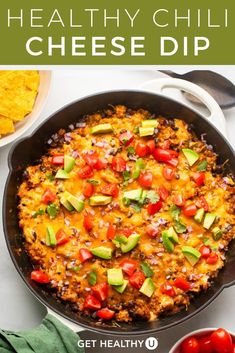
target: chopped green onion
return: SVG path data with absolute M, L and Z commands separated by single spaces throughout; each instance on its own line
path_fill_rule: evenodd
M 96 284 L 97 280 L 97 276 L 95 272 L 93 271 L 91 271 L 88 276 L 88 280 L 89 284 L 93 286 L 94 285 Z
M 48 205 L 46 210 L 51 219 L 57 218 L 56 217 L 58 213 L 58 208 L 56 204 L 53 203 Z
M 153 271 L 147 262 L 142 262 L 141 264 L 141 268 L 144 273 L 146 277 L 150 277 L 153 276 L 154 272 Z

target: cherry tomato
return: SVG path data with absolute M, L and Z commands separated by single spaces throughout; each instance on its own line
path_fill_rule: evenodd
M 92 258 L 93 258 L 93 254 L 87 249 L 86 248 L 82 248 L 79 250 L 79 254 L 81 262 L 84 262 Z
M 44 284 L 46 284 L 50 282 L 50 280 L 47 274 L 45 273 L 41 270 L 35 270 L 31 272 L 31 280 L 32 280 L 39 283 Z
M 164 167 L 163 170 L 163 175 L 165 179 L 169 181 L 172 180 L 175 175 L 175 169 L 173 169 L 173 168 L 169 166 L 170 167 Z
M 117 197 L 118 197 L 119 193 L 119 189 L 117 184 L 107 184 L 101 188 L 101 193 L 105 195 L 113 196 L 114 198 Z
M 92 295 L 88 295 L 86 299 L 85 300 L 84 305 L 84 309 L 98 310 L 101 309 L 101 304 L 99 300 L 95 297 Z
M 69 238 L 68 236 L 63 229 L 61 229 L 57 231 L 56 235 L 57 245 L 63 245 L 67 243 L 68 241 L 69 243 Z
M 177 167 L 178 163 L 179 162 L 177 158 L 173 157 L 168 161 L 167 162 L 168 164 L 174 167 Z
M 165 283 L 161 285 L 160 289 L 161 289 L 162 294 L 169 295 L 167 296 L 174 297 L 176 295 L 175 291 L 172 285 L 167 281 Z
M 187 205 L 183 208 L 183 211 L 184 215 L 190 217 L 190 216 L 194 216 L 196 214 L 197 210 L 197 208 L 195 204 L 192 203 Z
M 121 134 L 120 133 L 119 139 L 122 144 L 126 146 L 127 146 L 133 141 L 134 137 L 133 133 L 129 132 L 131 131 L 127 131 L 125 132 Z
M 191 288 L 191 286 L 190 282 L 189 282 L 183 278 L 177 278 L 174 282 L 174 286 L 186 292 Z
M 175 194 L 173 198 L 173 202 L 176 203 L 174 204 L 180 207 L 184 206 L 185 202 L 185 200 L 183 196 L 181 195 L 183 194 Z
M 125 273 L 129 276 L 132 276 L 135 271 L 136 270 L 138 266 L 138 262 L 134 260 L 128 259 L 124 259 L 120 264 L 120 266 Z
M 195 173 L 194 173 L 192 177 L 196 184 L 199 186 L 203 185 L 205 182 L 205 173 L 203 172 L 197 172 Z
M 151 154 L 153 153 L 156 147 L 155 142 L 154 140 L 149 140 L 146 144 L 148 147 Z
M 106 282 L 105 282 L 94 285 L 92 288 L 91 288 L 96 298 L 102 301 L 106 300 L 108 298 L 109 286 Z
M 200 351 L 199 343 L 197 339 L 194 337 L 190 337 L 186 339 L 185 339 L 181 345 L 181 353 L 199 353 Z
M 94 192 L 94 185 L 93 185 L 89 183 L 85 183 L 83 190 L 83 194 L 86 198 L 90 198 Z
M 210 247 L 206 246 L 207 245 L 203 245 L 199 248 L 200 254 L 201 252 L 201 257 L 206 259 L 207 258 L 210 256 L 211 252 L 211 251 Z
M 98 154 L 97 152 L 93 152 L 91 153 L 87 153 L 83 155 L 83 158 L 87 165 L 93 168 L 94 168 L 94 167 L 96 164 L 98 160 Z
M 206 261 L 208 263 L 206 264 L 210 264 L 212 265 L 216 263 L 217 263 L 218 259 L 218 255 L 214 253 L 211 253 L 209 257 L 208 257 Z
M 110 320 L 114 317 L 115 313 L 114 311 L 107 308 L 103 308 L 99 310 L 98 310 L 96 314 L 97 314 L 98 317 L 104 320 Z
M 106 168 L 108 164 L 107 160 L 103 158 L 98 158 L 98 159 L 95 165 L 94 164 L 94 169 L 99 170 L 106 169 Z
M 138 179 L 139 184 L 143 187 L 150 188 L 152 185 L 153 180 L 153 176 L 151 172 L 147 171 L 141 173 Z
M 229 333 L 225 330 L 221 328 L 218 329 L 212 333 L 211 338 L 211 340 L 212 346 L 215 352 L 220 353 L 232 353 L 233 347 L 232 339 Z
M 114 225 L 111 223 L 110 223 L 108 228 L 107 231 L 106 235 L 107 239 L 112 240 L 113 240 L 116 234 L 116 225 Z
M 200 353 L 213 353 L 214 351 L 212 346 L 211 339 L 210 337 L 204 337 L 199 339 L 199 344 L 200 350 L 199 348 Z
M 149 146 L 143 143 L 138 143 L 135 148 L 135 150 L 136 154 L 140 157 L 144 157 L 148 155 L 150 152 L 150 148 L 148 147 Z
M 158 201 L 157 203 L 152 204 L 148 204 L 147 206 L 147 210 L 149 214 L 149 215 L 153 215 L 159 211 L 162 207 L 163 203 L 162 205 L 162 201 Z
M 80 178 L 85 179 L 91 178 L 93 176 L 93 172 L 92 168 L 88 165 L 87 165 L 83 167 L 79 170 L 78 175 Z
M 54 202 L 56 198 L 56 196 L 48 187 L 42 197 L 41 201 L 45 204 L 48 204 Z
M 54 155 L 51 160 L 51 163 L 54 165 L 64 165 L 64 155 L 62 154 L 57 154 L 59 155 Z
M 111 165 L 112 169 L 117 172 L 122 172 L 126 170 L 126 161 L 120 156 L 116 157 L 113 157 Z
M 93 218 L 91 214 L 87 213 L 84 216 L 84 218 L 83 223 L 84 227 L 88 232 L 92 230 L 93 226 Z
M 155 159 L 156 160 L 160 162 L 167 162 L 172 159 L 172 155 L 169 151 L 169 150 L 164 149 L 160 148 L 156 148 L 153 153 L 153 155 Z
M 169 192 L 163 185 L 159 187 L 158 192 L 160 197 L 162 201 L 164 201 L 168 198 L 169 194 Z
M 137 271 L 132 274 L 132 275 L 129 279 L 130 284 L 137 289 L 140 289 L 144 282 L 146 277 L 145 277 L 144 273 L 140 271 Z
M 209 206 L 204 196 L 200 196 L 199 200 L 196 201 L 196 206 L 199 208 L 203 208 L 207 213 L 209 209 Z
M 235 344 L 233 344 L 233 348 L 232 353 L 235 353 Z
M 155 227 L 153 227 L 150 223 L 148 226 L 147 224 L 146 231 L 147 235 L 152 238 L 155 238 L 159 233 L 159 229 Z

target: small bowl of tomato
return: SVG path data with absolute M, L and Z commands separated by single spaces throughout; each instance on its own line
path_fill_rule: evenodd
M 169 353 L 235 353 L 235 334 L 229 331 L 222 328 L 206 328 L 204 329 L 200 329 L 196 331 L 190 333 L 180 339 L 172 348 Z

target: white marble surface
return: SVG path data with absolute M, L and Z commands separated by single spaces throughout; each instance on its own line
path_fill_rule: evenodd
M 155 71 L 151 70 L 107 70 L 90 70 L 86 69 L 74 70 L 58 70 L 54 71 L 54 77 L 48 101 L 42 113 L 38 122 L 44 119 L 66 103 L 72 101 L 77 98 L 93 92 L 118 88 L 137 88 L 147 80 L 157 78 L 159 74 Z M 2 227 L 2 223 L 0 220 L 0 300 L 1 304 L 0 315 L 0 328 L 19 330 L 20 329 L 31 328 L 39 324 L 46 312 L 43 306 L 30 294 L 28 290 L 22 282 L 12 263 L 6 247 Z M 160 346 L 158 352 L 167 352 L 175 340 L 191 330 L 203 327 L 211 327 L 222 326 L 235 331 L 235 307 L 234 303 L 235 291 L 235 286 L 224 291 L 209 307 L 192 319 L 168 332 L 162 333 L 155 336 L 160 338 Z M 2 195 L 6 177 L 8 172 L 7 161 L 8 152 L 12 145 L 9 145 L 0 149 L 0 209 L 2 206 Z M 235 108 L 225 112 L 229 140 L 235 149 Z M 213 69 L 226 76 L 235 83 L 235 67 L 214 67 Z M 189 69 L 180 67 L 175 69 L 179 72 L 183 72 Z M 33 127 L 28 133 L 34 129 Z

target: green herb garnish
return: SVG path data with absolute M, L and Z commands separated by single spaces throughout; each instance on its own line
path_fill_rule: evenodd
M 160 199 L 159 195 L 156 191 L 152 190 L 150 190 L 149 192 L 148 190 L 146 197 L 150 202 L 152 204 L 153 204 L 157 203 Z
M 91 184 L 95 185 L 99 185 L 100 183 L 100 181 L 93 179 L 87 179 L 86 181 Z
M 175 205 L 173 205 L 170 207 L 170 211 L 172 218 L 173 216 L 173 219 L 177 221 L 179 220 L 179 216 L 181 212 L 181 209 Z
M 137 179 L 140 175 L 141 169 L 142 171 L 145 167 L 145 166 L 144 162 L 142 158 L 138 158 L 135 164 L 135 165 L 132 177 L 133 179 Z
M 124 181 L 128 181 L 130 178 L 130 171 L 126 171 L 128 170 L 125 171 L 121 174 L 123 174 Z
M 39 209 L 39 210 L 33 213 L 32 218 L 36 218 L 37 216 L 45 214 L 45 211 L 43 209 Z
M 154 272 L 153 271 L 147 262 L 142 262 L 141 264 L 141 268 L 144 273 L 146 277 L 150 277 L 153 276 Z
M 139 126 L 135 126 L 133 130 L 133 131 L 136 135 L 139 131 Z
M 51 174 L 47 173 L 46 176 L 50 182 L 54 181 L 55 178 L 53 174 Z
M 208 162 L 206 161 L 208 160 L 204 160 L 198 164 L 197 169 L 199 171 L 206 171 Z
M 128 238 L 126 236 L 122 235 L 117 235 L 113 240 L 112 242 L 118 247 L 120 247 L 121 244 L 126 244 L 128 240 Z
M 58 206 L 55 204 L 53 203 L 48 205 L 46 210 L 51 219 L 57 218 L 55 217 L 57 216 L 59 209 L 58 211 Z
M 175 220 L 174 227 L 175 231 L 178 233 L 182 233 L 186 232 L 187 229 L 185 225 L 178 220 L 176 222 Z
M 141 210 L 141 205 L 137 203 L 131 203 L 130 206 L 131 207 L 137 212 L 140 212 Z
M 71 270 L 74 272 L 78 272 L 81 268 L 81 266 L 74 266 L 76 267 L 72 267 Z
M 95 272 L 93 271 L 91 271 L 88 276 L 88 280 L 89 284 L 93 286 L 94 285 L 96 284 L 97 280 L 97 276 Z
M 130 146 L 128 147 L 127 148 L 127 153 L 130 154 L 135 154 L 135 150 L 134 147 Z

